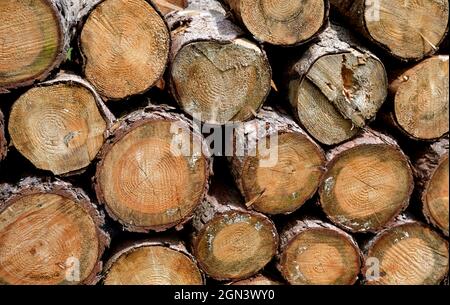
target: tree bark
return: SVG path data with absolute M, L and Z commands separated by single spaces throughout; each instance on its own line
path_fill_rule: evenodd
M 244 121 L 249 119 L 259 110 L 270 91 L 271 85 L 271 69 L 265 53 L 258 45 L 242 37 L 244 33 L 226 18 L 224 14 L 215 10 L 188 10 L 174 12 L 166 16 L 172 34 L 171 65 L 169 69 L 169 80 L 171 92 L 182 109 L 191 116 L 195 116 L 200 120 L 207 123 L 220 125 L 232 121 Z
M 101 257 L 105 248 L 109 245 L 109 236 L 103 231 L 104 217 L 81 189 L 75 188 L 69 184 L 59 180 L 41 179 L 30 177 L 20 181 L 17 185 L 2 184 L 0 188 L 0 254 L 0 283 L 7 284 L 92 284 L 98 282 L 98 275 L 102 268 Z
M 38 168 L 51 171 L 54 175 L 65 175 L 81 173 L 96 156 L 105 140 L 109 136 L 108 131 L 114 122 L 114 117 L 104 104 L 101 98 L 90 84 L 78 76 L 62 72 L 55 78 L 37 85 L 20 96 L 11 109 L 9 124 L 9 133 L 13 144 L 17 150 Z
M 104 269 L 103 284 L 108 285 L 203 285 L 204 279 L 202 272 L 198 267 L 195 259 L 186 249 L 183 243 L 178 240 L 158 239 L 148 241 L 134 242 L 124 246 L 109 259 Z
M 374 119 L 379 109 L 387 96 L 387 78 L 385 69 L 380 60 L 351 37 L 347 31 L 338 25 L 330 25 L 306 51 L 301 57 L 288 67 L 286 81 L 289 100 L 299 121 L 312 136 L 320 142 L 327 145 L 338 144 L 356 135 L 361 128 Z
M 7 150 L 8 150 L 7 143 L 5 135 L 4 116 L 1 110 L 0 111 L 0 161 L 1 161 L 6 158 Z
M 280 252 L 277 265 L 278 269 L 286 280 L 291 284 L 316 285 L 323 284 L 332 285 L 349 285 L 353 284 L 357 281 L 360 270 L 362 256 L 358 246 L 354 239 L 348 234 L 340 229 L 332 225 L 316 219 L 306 219 L 304 220 L 298 220 L 288 224 L 280 235 Z
M 423 206 L 423 213 L 429 223 L 438 228 L 447 236 L 449 235 L 449 202 L 448 198 L 449 190 L 449 138 L 444 138 L 427 147 L 418 157 L 414 165 L 414 170 L 416 181 L 416 189 Z
M 195 209 L 201 202 L 208 189 L 208 181 L 210 172 L 209 153 L 202 136 L 183 115 L 175 112 L 173 108 L 165 106 L 150 106 L 142 110 L 136 111 L 122 118 L 112 132 L 111 138 L 107 140 L 100 153 L 94 184 L 99 202 L 104 204 L 110 216 L 121 223 L 125 230 L 137 232 L 146 232 L 150 230 L 161 231 L 174 227 L 181 229 L 183 224 L 190 219 Z
M 342 228 L 351 232 L 377 232 L 398 215 L 408 206 L 410 197 L 413 190 L 413 176 L 408 157 L 402 151 L 394 139 L 375 131 L 368 129 L 362 134 L 353 140 L 347 142 L 327 152 L 327 170 L 319 187 L 320 203 L 322 208 L 329 219 Z
M 215 183 L 211 187 L 210 192 L 200 207 L 196 210 L 193 220 L 193 252 L 203 270 L 211 277 L 218 280 L 238 280 L 252 276 L 262 269 L 272 258 L 276 253 L 278 245 L 278 234 L 272 221 L 262 214 L 247 210 L 238 192 L 227 185 Z
M 266 214 L 288 214 L 294 212 L 315 194 L 323 174 L 325 159 L 323 151 L 288 115 L 275 112 L 270 108 L 264 108 L 254 120 L 247 122 L 235 129 L 233 138 L 235 150 L 229 160 L 231 171 L 237 184 L 249 207 Z
M 274 45 L 289 46 L 293 46 L 303 44 L 313 39 L 326 28 L 328 22 L 329 4 L 329 0 L 318 0 L 286 1 L 281 3 L 276 0 L 270 1 L 230 0 L 223 0 L 231 9 L 236 17 L 251 33 L 259 42 L 266 42 Z
M 439 46 L 443 41 L 448 31 L 448 25 L 449 5 L 447 0 L 418 1 L 411 1 L 401 2 L 382 0 L 378 1 L 352 0 L 329 0 L 335 10 L 345 17 L 345 20 L 356 30 L 370 41 L 381 48 L 390 55 L 402 60 L 419 60 L 436 52 Z
M 438 234 L 422 223 L 413 220 L 405 215 L 401 215 L 386 229 L 379 233 L 364 246 L 364 265 L 362 269 L 365 284 L 370 285 L 432 285 L 439 284 L 447 274 L 449 269 L 449 249 L 448 242 Z

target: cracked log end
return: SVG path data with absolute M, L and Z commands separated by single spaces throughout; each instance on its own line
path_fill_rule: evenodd
M 161 77 L 166 67 L 168 59 L 170 44 L 170 37 L 168 28 L 163 18 L 150 3 L 144 0 L 106 0 L 94 8 L 83 27 L 80 39 L 80 45 L 84 58 L 84 72 L 87 78 L 102 96 L 115 100 L 125 98 L 129 96 L 144 92 L 154 85 Z
M 61 58 L 58 58 L 63 49 L 62 32 L 59 16 L 50 1 L 42 0 L 31 1 L 25 0 L 2 0 L 0 7 L 0 19 L 2 24 L 0 28 L 0 88 L 14 88 L 26 84 L 30 84 L 36 79 L 40 79 L 44 77 L 57 65 Z

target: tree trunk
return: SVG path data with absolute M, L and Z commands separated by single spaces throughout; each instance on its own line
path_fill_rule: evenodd
M 235 151 L 229 161 L 232 173 L 238 186 L 246 201 L 248 206 L 260 212 L 268 214 L 289 214 L 296 210 L 315 194 L 322 176 L 325 163 L 325 157 L 322 150 L 288 115 L 275 112 L 270 108 L 264 108 L 255 119 L 239 126 L 234 132 L 234 141 Z
M 380 60 L 367 50 L 363 48 L 342 28 L 336 25 L 332 25 L 319 36 L 318 40 L 310 46 L 304 54 L 288 68 L 287 76 L 288 94 L 289 100 L 300 122 L 311 135 L 323 144 L 331 145 L 340 143 L 352 137 L 369 122 L 372 121 L 387 96 L 387 76 L 383 65 Z
M 2 161 L 5 157 L 6 159 L 7 149 L 8 151 L 7 142 L 5 136 L 4 116 L 0 108 L 0 161 Z
M 416 159 L 415 166 L 416 188 L 423 205 L 423 212 L 428 222 L 443 231 L 447 237 L 449 234 L 449 149 L 449 138 L 444 138 L 432 144 Z
M 304 0 L 298 1 L 260 0 L 256 1 L 252 0 L 224 0 L 225 3 L 229 5 L 237 19 L 245 26 L 258 41 L 265 42 L 275 45 L 288 46 L 293 46 L 308 42 L 319 34 L 326 26 L 328 22 L 329 0 Z
M 126 246 L 112 256 L 106 265 L 104 271 L 103 284 L 108 285 L 202 285 L 204 282 L 203 274 L 198 267 L 194 257 L 188 252 L 182 242 L 162 239 L 160 240 L 155 239 L 151 241 L 136 242 Z
M 89 165 L 96 156 L 102 145 L 108 136 L 107 130 L 113 125 L 114 118 L 91 85 L 79 77 L 72 74 L 61 73 L 54 79 L 37 85 L 22 95 L 14 104 L 11 110 L 9 122 L 9 133 L 13 144 L 19 152 L 40 169 L 51 171 L 55 175 L 78 173 Z
M 418 140 L 432 140 L 437 139 L 449 132 L 449 55 L 439 55 L 427 59 L 411 67 L 395 72 L 397 77 L 391 81 L 389 88 L 390 95 L 393 102 L 389 115 L 389 122 L 391 126 L 397 128 L 404 134 L 411 138 Z
M 194 232 L 193 241 L 193 252 L 203 270 L 211 277 L 218 280 L 237 280 L 249 277 L 261 270 L 272 258 L 276 254 L 278 245 L 278 236 L 275 226 L 269 218 L 257 212 L 246 210 L 242 199 L 236 189 L 231 189 L 226 185 L 213 184 L 209 194 L 201 205 L 196 211 L 193 221 Z
M 333 7 L 338 12 L 345 17 L 345 20 L 357 31 L 389 54 L 401 60 L 419 60 L 436 52 L 438 47 L 443 41 L 448 30 L 449 5 L 448 0 L 399 1 L 382 0 L 378 1 L 354 0 L 330 0 Z
M 398 215 L 408 206 L 410 197 L 413 190 L 413 175 L 408 158 L 393 139 L 380 133 L 368 129 L 357 138 L 333 149 L 327 153 L 327 170 L 319 189 L 320 203 L 328 218 L 340 227 L 352 232 L 377 232 Z
M 83 26 L 80 37 L 79 46 L 84 60 L 83 69 L 87 80 L 92 83 L 101 95 L 111 100 L 120 100 L 147 91 L 162 77 L 167 65 L 170 46 L 170 34 L 167 26 L 161 14 L 150 0 L 105 0 L 92 10 Z
M 361 264 L 361 254 L 357 244 L 351 236 L 333 225 L 318 220 L 310 219 L 298 220 L 288 225 L 280 235 L 281 249 L 277 266 L 282 275 L 290 284 L 317 285 L 350 285 L 355 283 L 358 278 Z
M 76 27 L 88 12 L 100 0 L 38 0 L 34 1 L 18 0 L 3 0 L 0 9 L 0 19 L 2 23 L 0 34 L 1 45 L 0 50 L 0 92 L 7 92 L 7 89 L 14 89 L 18 87 L 30 85 L 37 81 L 45 79 L 48 75 L 70 56 L 70 44 L 76 32 Z
M 103 216 L 82 190 L 60 180 L 52 181 L 48 179 L 26 178 L 14 186 L 6 184 L 0 185 L 0 252 L 0 284 L 91 284 L 97 282 L 102 265 L 100 260 L 104 250 L 109 244 L 109 237 L 103 230 L 104 221 Z
M 258 286 L 277 285 L 281 285 L 283 284 L 269 277 L 262 274 L 257 275 L 247 279 L 231 282 L 230 285 L 238 285 L 251 286 L 255 285 Z
M 185 9 L 188 5 L 189 0 L 153 0 L 153 2 L 163 15 L 165 15 L 171 12 L 180 10 Z
M 362 269 L 365 284 L 372 285 L 430 285 L 439 284 L 447 274 L 449 269 L 449 246 L 447 241 L 438 234 L 422 223 L 412 220 L 402 215 L 388 228 L 378 234 L 366 244 L 364 251 L 364 266 Z
M 145 232 L 151 230 L 162 231 L 175 226 L 179 229 L 191 216 L 196 207 L 200 204 L 208 188 L 209 166 L 208 152 L 202 136 L 196 131 L 188 120 L 182 115 L 174 112 L 173 108 L 162 106 L 152 106 L 132 113 L 120 120 L 110 139 L 106 142 L 101 152 L 95 178 L 95 188 L 99 202 L 104 204 L 110 216 L 121 223 L 126 231 Z
M 259 110 L 266 98 L 271 88 L 271 69 L 265 53 L 259 46 L 241 37 L 244 33 L 226 18 L 220 11 L 185 10 L 170 14 L 166 17 L 172 32 L 171 64 L 169 74 L 171 91 L 181 108 L 187 113 L 206 123 L 222 125 L 230 121 L 244 121 L 250 118 Z

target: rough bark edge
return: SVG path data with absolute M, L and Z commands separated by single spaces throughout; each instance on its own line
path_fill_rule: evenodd
M 5 184 L 0 184 L 0 212 L 2 212 L 22 197 L 35 194 L 56 194 L 73 201 L 84 209 L 92 219 L 96 226 L 96 230 L 99 246 L 96 264 L 90 274 L 79 284 L 95 284 L 99 281 L 103 263 L 101 260 L 104 250 L 109 247 L 111 239 L 108 233 L 104 230 L 105 226 L 105 216 L 88 197 L 82 189 L 74 187 L 70 184 L 59 179 L 45 178 L 28 177 L 23 179 L 15 185 Z
M 440 228 L 431 215 L 426 200 L 427 191 L 431 182 L 431 179 L 434 175 L 438 167 L 442 164 L 446 155 L 448 158 L 449 150 L 449 140 L 447 136 L 429 146 L 414 163 L 413 170 L 416 182 L 416 189 L 422 205 L 422 211 L 427 222 L 443 232 L 448 238 L 449 232 Z
M 197 206 L 201 204 L 207 193 L 209 188 L 209 177 L 213 175 L 212 159 L 207 146 L 202 135 L 199 131 L 197 127 L 182 114 L 178 113 L 174 107 L 163 105 L 149 105 L 143 109 L 137 110 L 118 120 L 114 126 L 109 131 L 110 136 L 105 142 L 97 158 L 98 160 L 95 174 L 92 178 L 93 187 L 99 203 L 104 206 L 109 216 L 114 220 L 120 223 L 125 231 L 141 233 L 147 233 L 151 231 L 162 232 L 173 227 L 178 231 L 182 230 L 184 225 L 191 220 L 195 211 L 195 208 L 183 219 L 177 222 L 163 225 L 153 226 L 137 226 L 124 222 L 111 210 L 106 202 L 102 189 L 98 182 L 98 178 L 106 156 L 115 144 L 128 134 L 132 130 L 153 121 L 166 121 L 179 122 L 183 124 L 185 128 L 191 132 L 193 136 L 197 137 L 202 146 L 202 154 L 205 160 L 205 186 L 202 197 Z
M 163 22 L 167 31 L 168 35 L 166 45 L 168 52 L 166 59 L 165 67 L 161 72 L 158 78 L 154 82 L 145 89 L 141 91 L 119 98 L 103 97 L 108 102 L 121 101 L 129 99 L 135 96 L 141 95 L 147 92 L 154 87 L 160 82 L 164 75 L 168 65 L 169 65 L 170 51 L 172 47 L 172 41 L 169 28 L 166 19 L 156 4 L 154 4 L 152 0 L 142 0 L 151 6 L 159 16 Z M 86 13 L 82 21 L 79 25 L 79 30 L 78 41 L 76 42 L 80 55 L 82 61 L 81 66 L 82 74 L 83 78 L 86 78 L 85 71 L 86 65 L 88 61 L 84 53 L 83 48 L 81 42 L 81 33 L 90 15 L 99 5 L 109 0 L 93 0 L 100 2 L 95 3 Z M 72 0 L 63 0 L 66 1 L 74 1 Z M 54 1 L 59 1 L 57 0 L 51 0 Z
M 277 257 L 277 262 L 276 266 L 279 271 L 287 282 L 287 279 L 284 267 L 281 264 L 282 257 L 285 250 L 293 241 L 296 237 L 305 232 L 309 230 L 320 229 L 332 230 L 350 242 L 358 256 L 359 269 L 361 270 L 363 263 L 363 254 L 360 248 L 354 238 L 348 233 L 344 231 L 336 226 L 318 219 L 306 217 L 304 219 L 296 220 L 289 222 L 285 227 L 280 234 L 280 249 L 279 253 Z M 355 284 L 359 277 L 360 272 L 359 272 L 349 285 Z
M 7 142 L 5 137 L 5 133 L 4 116 L 0 108 L 0 161 L 1 161 L 6 158 L 8 148 L 7 146 Z
M 414 184 L 413 167 L 409 158 L 394 139 L 387 135 L 369 128 L 365 128 L 363 132 L 352 139 L 328 151 L 326 155 L 327 161 L 326 168 L 328 169 L 332 167 L 342 154 L 351 149 L 359 146 L 368 145 L 389 145 L 399 151 L 408 164 L 410 183 L 407 197 L 400 206 L 398 212 L 383 226 L 363 231 L 354 229 L 337 222 L 325 212 L 326 217 L 337 226 L 352 233 L 376 233 L 390 225 L 390 222 L 406 210 L 409 205 L 414 189 Z M 325 181 L 326 173 L 325 173 L 319 187 L 318 194 L 319 192 L 319 199 L 317 203 L 321 208 L 322 206 L 320 197 L 322 185 L 327 182 Z

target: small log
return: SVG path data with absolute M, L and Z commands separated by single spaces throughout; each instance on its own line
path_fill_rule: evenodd
M 324 176 L 319 191 L 321 207 L 329 219 L 339 226 L 351 232 L 377 232 L 398 215 L 408 206 L 414 183 L 412 170 L 408 158 L 393 139 L 383 134 L 368 129 L 362 134 L 353 140 L 347 142 L 327 152 L 327 171 Z
M 183 244 L 179 241 L 157 240 L 133 243 L 116 252 L 109 260 L 105 266 L 103 280 L 103 285 L 202 285 L 204 282 L 203 274 L 198 267 L 194 257 L 188 252 Z
M 55 79 L 37 85 L 20 96 L 17 101 L 13 104 L 10 115 L 8 128 L 12 143 L 16 149 L 38 168 L 51 171 L 55 175 L 78 173 L 89 165 L 96 156 L 108 135 L 107 131 L 112 125 L 115 119 L 106 107 L 100 97 L 91 85 L 76 75 L 64 73 L 60 73 Z
M 196 207 L 200 204 L 207 191 L 210 165 L 207 151 L 202 135 L 196 131 L 188 120 L 182 115 L 174 112 L 172 108 L 164 106 L 151 106 L 144 109 L 131 113 L 120 120 L 113 131 L 112 136 L 105 144 L 100 153 L 94 182 L 98 200 L 103 204 L 111 217 L 121 223 L 126 231 L 145 232 L 151 230 L 162 231 L 175 226 L 180 229 L 185 222 L 189 220 Z
M 104 250 L 109 244 L 109 237 L 103 230 L 104 220 L 103 216 L 83 191 L 59 180 L 40 179 L 31 177 L 22 180 L 16 185 L 2 184 L 0 190 L 0 284 L 92 284 L 98 282 L 98 274 L 101 270 L 102 264 L 100 260 Z
M 432 144 L 418 157 L 414 165 L 414 171 L 416 179 L 416 186 L 418 193 L 423 205 L 423 212 L 428 222 L 441 230 L 447 237 L 449 234 L 449 138 L 444 138 Z
M 448 30 L 449 4 L 448 0 L 399 1 L 380 0 L 375 1 L 357 0 L 329 0 L 336 11 L 340 13 L 351 26 L 370 41 L 381 48 L 390 55 L 402 60 L 419 60 L 436 52 L 439 46 L 443 42 Z
M 278 245 L 278 235 L 275 227 L 271 220 L 262 214 L 247 210 L 237 190 L 231 189 L 225 185 L 213 184 L 209 194 L 201 205 L 196 211 L 193 221 L 194 232 L 193 237 L 193 253 L 202 269 L 211 277 L 218 280 L 235 280 L 247 278 L 259 272 L 272 258 L 276 253 Z
M 301 57 L 288 67 L 287 77 L 288 97 L 295 113 L 303 127 L 316 139 L 323 144 L 331 145 L 338 144 L 356 135 L 368 122 L 372 121 L 386 98 L 388 82 L 385 69 L 381 61 L 352 38 L 346 30 L 336 25 L 332 25 L 318 36 L 318 40 L 311 45 Z
M 244 121 L 252 117 L 259 110 L 266 98 L 271 88 L 271 69 L 265 53 L 258 45 L 242 37 L 244 33 L 227 19 L 225 15 L 217 11 L 188 10 L 171 13 L 166 17 L 171 30 L 173 42 L 171 52 L 171 64 L 169 72 L 170 86 L 172 94 L 182 109 L 191 116 L 195 117 L 204 122 L 212 124 L 224 124 L 230 121 Z
M 291 284 L 300 285 L 349 285 L 353 284 L 357 281 L 360 270 L 361 262 L 361 254 L 358 245 L 351 236 L 340 229 L 330 224 L 318 220 L 310 219 L 298 220 L 288 225 L 280 235 L 280 240 L 281 244 L 277 267 L 287 281 Z
M 230 285 L 238 285 L 251 286 L 255 285 L 258 286 L 277 285 L 281 285 L 283 284 L 279 282 L 275 280 L 274 280 L 267 276 L 262 274 L 257 275 L 247 279 L 232 282 Z
M 234 133 L 235 153 L 229 159 L 231 170 L 237 185 L 245 199 L 249 207 L 266 214 L 289 214 L 301 207 L 304 203 L 314 195 L 319 185 L 324 170 L 325 160 L 324 152 L 288 115 L 275 112 L 270 108 L 264 108 L 254 120 L 247 122 L 237 128 Z
M 79 46 L 83 59 L 83 70 L 87 80 L 96 88 L 99 94 L 111 100 L 118 100 L 147 91 L 162 77 L 167 65 L 170 46 L 170 33 L 162 15 L 150 0 L 105 0 L 95 7 L 90 13 L 82 28 L 79 40 Z
M 269 0 L 224 0 L 225 3 L 229 5 L 237 19 L 248 29 L 257 40 L 275 45 L 288 46 L 298 45 L 309 41 L 318 35 L 326 26 L 328 22 L 329 0 L 305 0 L 291 1 Z
M 362 269 L 365 284 L 372 285 L 433 285 L 438 284 L 444 279 L 448 272 L 449 268 L 449 246 L 447 241 L 427 226 L 404 216 L 401 216 L 388 228 L 382 231 L 366 244 L 364 251 L 364 265 Z
M 189 0 L 153 0 L 153 2 L 163 15 L 165 15 L 171 12 L 180 10 L 185 9 L 188 5 Z

